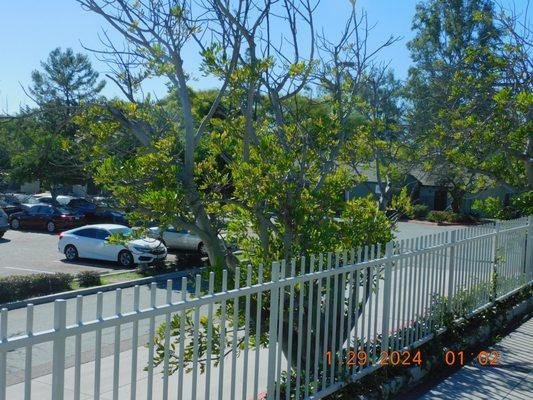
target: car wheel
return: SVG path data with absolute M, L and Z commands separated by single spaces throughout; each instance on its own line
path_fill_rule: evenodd
M 20 227 L 20 222 L 17 218 L 13 219 L 10 223 L 11 228 L 14 229 L 19 229 Z
M 75 246 L 73 245 L 67 245 L 64 250 L 64 252 L 65 256 L 68 261 L 74 261 L 78 259 L 78 252 Z
M 55 223 L 51 221 L 49 221 L 46 226 L 46 230 L 50 233 L 51 233 L 55 232 L 56 228 Z
M 133 266 L 134 262 L 133 256 L 130 251 L 124 250 L 119 253 L 118 257 L 118 261 L 121 266 L 125 267 L 129 267 Z
M 202 255 L 207 255 L 207 250 L 205 245 L 202 241 L 198 246 L 198 252 Z

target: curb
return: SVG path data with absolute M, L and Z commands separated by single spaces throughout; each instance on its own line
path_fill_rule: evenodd
M 64 300 L 74 298 L 80 295 L 84 296 L 91 295 L 101 292 L 108 292 L 120 288 L 120 289 L 162 281 L 169 279 L 173 280 L 179 278 L 196 274 L 200 272 L 202 268 L 195 268 L 190 270 L 173 272 L 164 274 L 117 283 L 104 285 L 81 289 L 58 293 L 50 295 L 37 297 L 4 304 L 0 304 L 0 307 L 8 310 L 12 310 L 26 307 L 29 304 L 37 305 L 54 301 L 60 299 Z

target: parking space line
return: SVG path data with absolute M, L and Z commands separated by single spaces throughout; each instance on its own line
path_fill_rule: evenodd
M 18 270 L 28 271 L 42 273 L 53 274 L 54 272 L 42 270 L 32 269 L 28 268 L 12 267 L 0 267 L 1 268 L 5 269 Z

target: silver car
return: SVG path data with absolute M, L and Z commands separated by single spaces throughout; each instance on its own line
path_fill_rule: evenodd
M 149 228 L 149 236 L 156 238 L 162 241 L 165 246 L 169 249 L 196 251 L 202 254 L 206 254 L 206 248 L 199 236 L 187 230 L 178 230 L 173 227 L 169 227 L 161 233 L 161 228 L 157 227 Z
M 0 238 L 2 238 L 5 233 L 9 228 L 10 227 L 8 221 L 8 216 L 4 211 L 4 210 L 0 208 Z

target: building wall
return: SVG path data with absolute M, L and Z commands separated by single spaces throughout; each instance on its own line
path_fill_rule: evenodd
M 350 190 L 345 190 L 345 199 L 348 200 L 361 197 L 365 197 L 369 195 L 369 194 L 373 194 L 377 199 L 376 188 L 378 187 L 377 183 L 369 182 L 365 182 L 367 183 L 360 184 L 354 188 Z
M 34 194 L 40 192 L 40 185 L 39 181 L 36 181 L 32 182 L 26 183 L 20 186 L 19 191 L 23 193 L 32 194 Z
M 379 192 L 377 183 L 373 182 L 368 182 L 359 185 L 345 193 L 345 199 L 347 200 L 359 197 L 364 197 L 369 194 L 373 194 L 377 200 L 378 196 L 378 192 Z M 435 199 L 439 188 L 434 186 L 420 186 L 418 190 L 418 199 L 414 200 L 418 204 L 427 205 L 430 210 L 434 210 L 436 202 Z M 414 190 L 414 184 L 410 183 L 407 184 L 408 191 Z M 450 205 L 450 200 L 447 198 L 446 206 Z M 400 191 L 399 187 L 395 193 Z

